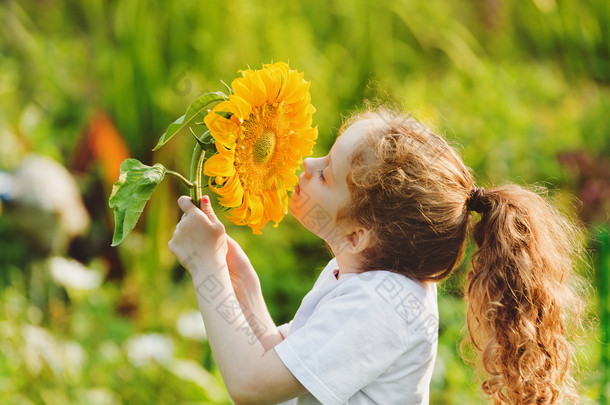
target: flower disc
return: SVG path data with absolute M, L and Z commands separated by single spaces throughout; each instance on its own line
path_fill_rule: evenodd
M 298 181 L 296 174 L 304 156 L 310 155 L 317 136 L 317 128 L 312 127 L 312 115 L 316 111 L 310 103 L 309 83 L 303 80 L 303 74 L 289 68 L 286 63 L 276 63 L 255 71 L 251 70 L 242 71 L 242 77 L 234 80 L 231 85 L 234 92 L 227 101 L 221 102 L 208 113 L 204 121 L 215 141 L 218 153 L 207 159 L 204 166 L 204 174 L 210 177 L 209 186 L 219 197 L 220 204 L 231 208 L 226 216 L 237 225 L 249 225 L 255 234 L 260 234 L 266 222 L 274 221 L 276 226 L 282 219 L 288 207 L 288 192 L 293 190 Z

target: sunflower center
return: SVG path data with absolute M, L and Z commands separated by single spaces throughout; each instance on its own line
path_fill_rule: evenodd
M 253 159 L 255 163 L 262 164 L 266 163 L 269 160 L 273 153 L 275 148 L 276 138 L 275 133 L 271 130 L 267 128 L 256 141 L 253 147 Z
M 282 103 L 254 107 L 250 117 L 243 122 L 241 132 L 237 140 L 235 155 L 235 167 L 243 187 L 253 194 L 260 194 L 275 183 L 284 166 L 287 159 L 290 134 L 290 121 Z

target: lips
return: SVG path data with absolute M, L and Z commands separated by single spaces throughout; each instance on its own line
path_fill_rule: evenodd
M 300 183 L 303 179 L 304 172 L 303 174 L 302 172 L 300 176 L 299 174 L 299 181 L 296 186 L 295 189 L 295 194 L 298 195 L 300 194 Z

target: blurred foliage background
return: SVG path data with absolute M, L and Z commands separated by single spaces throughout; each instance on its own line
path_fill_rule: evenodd
M 445 135 L 457 147 L 481 186 L 490 187 L 508 182 L 544 185 L 565 210 L 588 225 L 588 258 L 578 271 L 597 287 L 587 296 L 589 328 L 577 347 L 577 378 L 581 384 L 582 403 L 606 403 L 610 387 L 608 276 L 610 258 L 607 234 L 610 205 L 610 7 L 606 0 L 457 1 L 355 0 L 292 2 L 235 0 L 230 2 L 179 0 L 168 2 L 100 0 L 77 1 L 59 0 L 0 2 L 0 168 L 9 191 L 22 187 L 22 201 L 5 192 L 0 219 L 0 402 L 8 404 L 49 404 L 230 403 L 207 343 L 191 282 L 166 247 L 180 215 L 175 200 L 186 191 L 174 180 L 165 181 L 152 198 L 136 230 L 116 249 L 109 248 L 113 224 L 107 201 L 122 158 L 133 157 L 188 173 L 192 140 L 175 139 L 157 153 L 150 152 L 159 137 L 197 95 L 221 89 L 244 68 L 274 61 L 287 61 L 310 81 L 320 136 L 313 154 L 326 155 L 345 114 L 371 99 L 400 104 Z M 226 221 L 228 231 L 245 249 L 258 272 L 270 311 L 277 324 L 289 321 L 330 256 L 323 243 L 287 215 L 279 228 L 267 227 L 259 237 Z M 456 343 L 464 334 L 463 263 L 449 280 L 440 285 L 440 348 L 431 387 L 432 404 L 486 403 L 473 379 L 474 370 L 460 359 Z M 68 210 L 53 176 L 27 174 L 34 155 L 43 167 L 63 166 L 70 173 L 86 211 L 80 223 L 69 225 L 78 207 Z

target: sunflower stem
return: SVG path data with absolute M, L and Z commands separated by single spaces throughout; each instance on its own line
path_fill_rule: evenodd
M 171 170 L 167 170 L 166 173 L 170 175 L 174 176 L 180 180 L 184 185 L 190 189 L 192 189 L 196 186 L 195 185 L 184 177 L 184 176 L 177 172 Z
M 202 196 L 202 190 L 203 186 L 202 181 L 203 166 L 205 161 L 205 151 L 200 143 L 196 143 L 192 155 L 190 172 L 191 182 L 193 184 L 193 188 L 191 188 L 190 195 L 194 205 L 199 207 Z
M 197 192 L 197 204 L 196 204 L 199 208 L 201 197 L 202 199 L 203 193 L 202 189 L 203 187 L 202 180 L 203 168 L 205 160 L 205 151 L 203 148 L 202 150 L 198 160 L 197 166 L 197 170 L 196 174 L 197 178 L 197 184 L 196 188 Z

